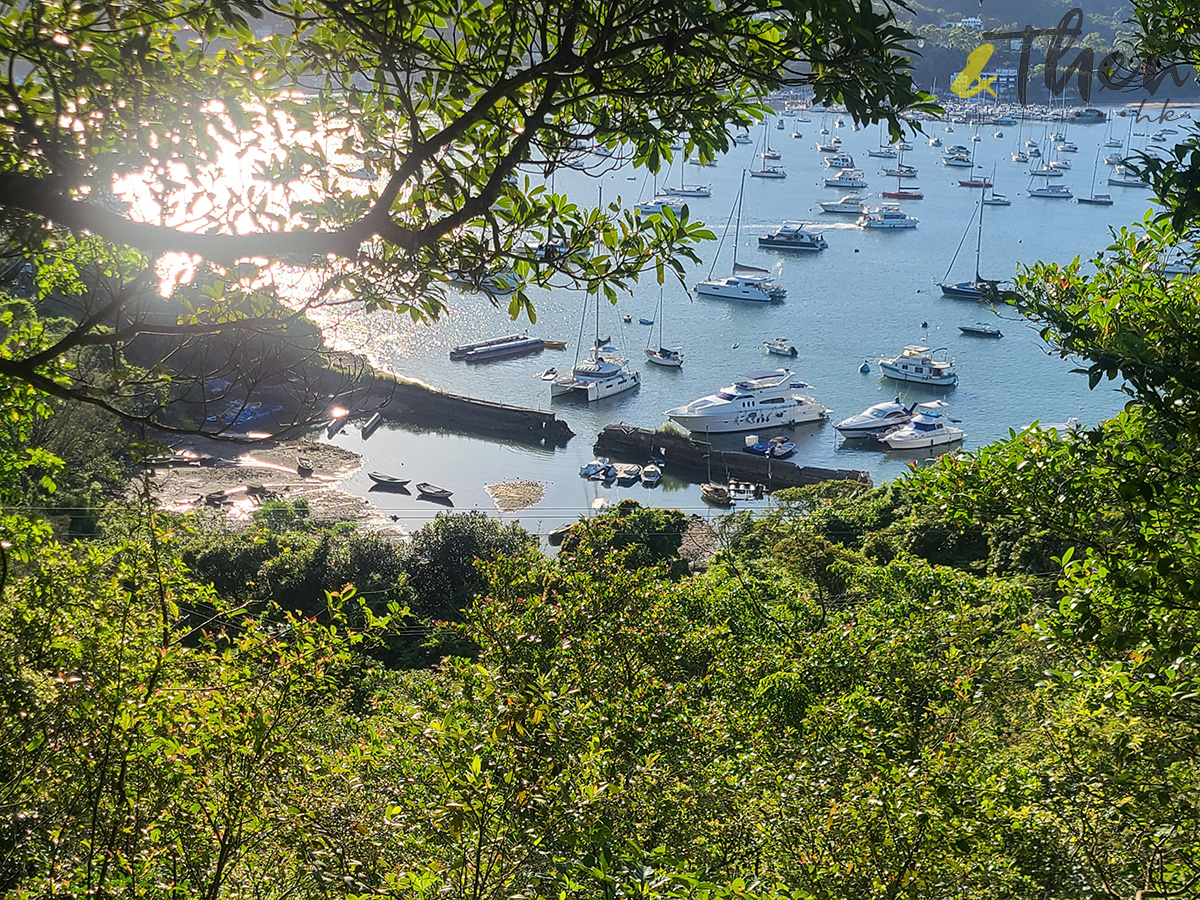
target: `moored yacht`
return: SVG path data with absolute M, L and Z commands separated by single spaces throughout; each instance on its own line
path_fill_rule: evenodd
M 926 345 L 907 345 L 899 356 L 892 358 L 880 358 L 879 365 L 884 375 L 895 380 L 907 381 L 937 386 L 952 386 L 958 381 L 953 359 L 946 359 L 946 348 L 932 350 Z
M 576 395 L 593 402 L 640 386 L 640 373 L 629 368 L 623 360 L 603 355 L 597 350 L 589 357 L 575 364 L 570 371 L 558 374 L 551 383 L 551 397 Z
M 841 169 L 835 178 L 824 178 L 824 185 L 827 187 L 859 189 L 867 187 L 863 172 L 858 169 Z
M 854 168 L 855 164 L 853 156 L 847 153 L 838 153 L 838 154 L 824 157 L 825 167 L 843 169 Z
M 676 216 L 682 212 L 683 204 L 673 200 L 672 197 L 659 194 L 651 200 L 640 202 L 634 207 L 636 211 L 644 215 L 661 214 L 664 210 L 669 208 Z
M 911 420 L 915 403 L 905 406 L 897 396 L 894 400 L 876 404 L 856 415 L 847 418 L 836 424 L 835 428 L 846 437 L 866 436 L 879 434 L 897 426 L 906 424 Z
M 767 274 L 756 274 L 765 271 L 744 266 L 737 266 L 733 275 L 721 278 L 709 278 L 697 283 L 694 288 L 697 295 L 725 299 L 744 300 L 754 302 L 770 302 L 784 299 L 787 293 L 786 289 L 771 280 Z M 742 274 L 749 270 L 750 274 Z
M 818 252 L 827 248 L 827 243 L 822 234 L 805 229 L 803 223 L 797 222 L 785 221 L 778 229 L 767 235 L 761 235 L 758 240 L 760 247 L 811 252 Z
M 824 213 L 845 214 L 860 216 L 865 212 L 865 199 L 857 193 L 851 193 L 836 201 L 817 201 Z
M 724 433 L 756 430 L 765 426 L 780 427 L 822 420 L 828 416 L 828 410 L 805 392 L 810 386 L 796 379 L 789 368 L 747 373 L 730 385 L 719 388 L 715 393 L 666 411 L 665 415 L 678 424 L 695 433 Z
M 1070 199 L 1074 196 L 1069 186 L 1054 184 L 1049 184 L 1042 187 L 1028 189 L 1028 195 L 1031 197 L 1051 199 Z
M 965 432 L 961 429 L 949 424 L 941 411 L 947 404 L 943 401 L 934 401 L 917 406 L 918 412 L 909 423 L 886 434 L 880 439 L 892 450 L 922 449 L 959 442 L 965 438 Z

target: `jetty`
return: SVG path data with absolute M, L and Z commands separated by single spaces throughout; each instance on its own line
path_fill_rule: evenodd
M 769 490 L 810 485 L 832 480 L 849 480 L 872 485 L 870 475 L 864 471 L 796 465 L 792 462 L 735 451 L 714 450 L 709 443 L 695 440 L 667 431 L 656 431 L 619 424 L 609 424 L 599 433 L 594 449 L 597 455 L 642 460 L 654 456 L 663 459 L 671 471 L 685 471 L 696 475 L 699 480 L 706 480 L 711 472 L 714 480 L 762 483 Z

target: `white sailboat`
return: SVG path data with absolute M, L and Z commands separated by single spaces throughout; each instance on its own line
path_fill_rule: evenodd
M 781 154 L 777 151 L 772 149 L 769 144 L 769 129 L 764 122 L 763 129 L 763 139 L 762 148 L 759 154 L 760 160 L 759 168 L 750 170 L 751 177 L 781 179 L 786 177 L 786 171 L 782 165 L 770 165 L 770 161 L 781 159 Z
M 1091 194 L 1087 197 L 1080 196 L 1076 198 L 1077 202 L 1090 205 L 1109 206 L 1113 205 L 1113 199 L 1109 193 L 1095 193 L 1096 177 L 1100 155 L 1100 151 L 1098 148 L 1093 167 L 1091 186 Z
M 721 248 L 720 244 L 708 278 L 696 284 L 694 290 L 698 296 L 766 303 L 783 299 L 787 293 L 786 289 L 771 280 L 769 270 L 739 264 L 737 260 L 737 248 L 740 235 L 741 209 L 745 183 L 745 170 L 743 170 L 742 182 L 730 217 L 727 221 L 721 244 L 728 235 L 730 225 L 736 217 L 736 226 L 733 242 L 733 262 L 731 275 L 723 278 L 714 277 L 715 264 Z
M 683 354 L 680 347 L 665 347 L 663 333 L 663 292 L 661 286 L 656 315 L 656 319 L 659 325 L 657 347 L 653 346 L 653 329 L 645 351 L 648 362 L 662 367 L 673 368 L 681 367 L 683 360 Z
M 605 342 L 600 339 L 600 294 L 598 290 L 593 293 L 595 304 L 595 338 L 588 357 L 581 360 L 577 357 L 576 362 L 570 371 L 557 374 L 550 383 L 551 398 L 572 395 L 586 398 L 589 402 L 598 400 L 636 388 L 640 385 L 640 372 L 627 366 L 627 361 L 609 352 Z M 586 317 L 587 307 L 585 302 L 584 313 Z

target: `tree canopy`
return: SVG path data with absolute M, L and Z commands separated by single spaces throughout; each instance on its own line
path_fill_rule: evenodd
M 225 355 L 305 311 L 275 307 L 280 270 L 306 274 L 303 304 L 358 303 L 431 319 L 444 311 L 449 281 L 484 288 L 514 316 L 535 314 L 523 287 L 558 278 L 613 292 L 650 268 L 679 271 L 708 230 L 682 215 L 635 216 L 611 206 L 584 209 L 543 186 L 546 176 L 598 144 L 654 170 L 678 152 L 711 156 L 729 147 L 732 130 L 763 115 L 762 97 L 773 88 L 809 87 L 817 101 L 842 103 L 860 120 L 886 120 L 893 129 L 932 103 L 911 84 L 906 32 L 866 0 L 662 3 L 649 0 L 473 3 L 316 0 L 161 0 L 121 3 L 42 1 L 9 6 L 0 19 L 0 215 L 13 259 L 33 262 L 33 289 L 63 301 L 78 327 L 37 351 L 0 359 L 0 375 L 31 380 L 40 388 L 147 418 L 145 393 L 120 403 L 56 364 L 66 352 L 85 345 L 126 346 L 141 339 L 148 361 L 215 343 Z M 154 295 L 163 281 L 175 288 L 168 304 Z

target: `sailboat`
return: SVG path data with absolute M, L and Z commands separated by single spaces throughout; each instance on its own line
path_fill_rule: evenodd
M 983 205 L 1000 206 L 1007 206 L 1011 205 L 1011 201 L 1005 195 L 996 193 L 994 187 L 994 183 L 996 170 L 996 166 L 994 163 L 993 171 L 991 193 L 983 197 L 982 201 Z
M 663 367 L 678 368 L 682 366 L 683 354 L 679 347 L 669 348 L 663 344 L 663 292 L 661 286 L 656 315 L 659 327 L 658 344 L 657 348 L 650 345 L 654 342 L 649 340 L 645 352 L 648 362 Z M 651 340 L 654 334 L 651 330 Z
M 551 397 L 574 395 L 586 398 L 589 402 L 598 400 L 636 388 L 640 385 L 640 373 L 627 365 L 624 359 L 605 353 L 606 342 L 600 339 L 600 293 L 597 289 L 594 293 L 595 305 L 595 338 L 588 357 L 582 360 L 578 359 L 570 371 L 557 374 L 550 383 Z M 584 312 L 586 317 L 587 308 L 585 303 Z
M 943 296 L 958 299 L 964 299 L 982 301 L 985 297 L 985 291 L 994 288 L 995 282 L 982 279 L 979 269 L 982 239 L 983 207 L 984 189 L 981 189 L 981 201 L 978 205 L 978 217 L 975 276 L 973 281 L 956 283 L 950 283 L 946 280 L 952 270 L 962 246 L 962 241 L 951 260 L 950 264 L 940 286 Z
M 880 124 L 879 145 L 878 149 L 874 149 L 868 150 L 867 155 L 871 157 L 886 158 L 892 159 L 897 158 L 898 151 L 884 142 L 883 122 L 881 120 Z
M 896 168 L 894 169 L 897 179 L 897 185 L 895 191 L 883 191 L 882 196 L 887 199 L 904 200 L 922 200 L 924 196 L 919 187 L 912 185 L 906 186 L 901 182 L 906 176 L 907 167 L 903 164 L 903 150 L 901 150 Z
M 786 295 L 786 289 L 771 280 L 768 270 L 751 266 L 740 265 L 737 261 L 737 247 L 740 234 L 741 213 L 745 182 L 745 169 L 735 203 L 718 248 L 718 255 L 735 217 L 736 227 L 733 243 L 733 260 L 732 275 L 722 278 L 713 278 L 717 256 L 707 278 L 693 286 L 697 295 L 725 299 L 731 299 L 765 303 L 783 299 Z
M 684 180 L 684 171 L 682 165 L 680 167 L 680 182 L 678 187 L 674 187 L 666 186 L 661 190 L 661 194 L 670 196 L 685 197 L 711 197 L 711 184 L 686 184 Z M 668 168 L 668 179 L 670 173 Z
M 768 161 L 781 158 L 779 152 L 771 149 L 769 143 L 769 130 L 764 122 L 763 129 L 763 145 L 759 155 L 761 160 L 758 169 L 749 170 L 752 177 L 783 179 L 787 176 L 784 167 L 776 165 L 768 165 Z
M 1091 186 L 1091 195 L 1087 197 L 1080 196 L 1076 198 L 1077 202 L 1090 205 L 1109 206 L 1113 205 L 1113 199 L 1109 193 L 1102 193 L 1098 194 L 1095 192 L 1096 174 L 1101 150 L 1097 149 L 1096 155 L 1093 167 Z

